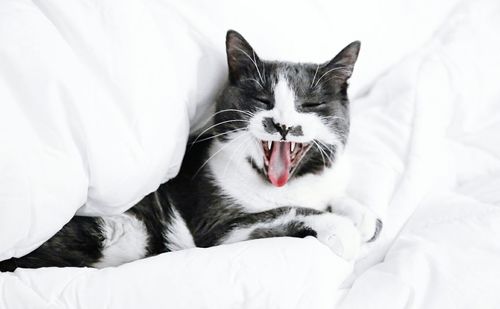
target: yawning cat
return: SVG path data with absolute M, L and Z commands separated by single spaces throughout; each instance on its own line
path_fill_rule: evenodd
M 54 236 L 33 252 L 23 257 L 0 262 L 0 270 L 12 270 L 18 267 L 30 268 L 48 266 L 83 266 L 102 267 L 116 265 L 164 252 L 194 247 L 205 247 L 257 238 L 283 236 L 300 237 L 313 236 L 344 258 L 351 259 L 355 257 L 362 242 L 371 241 L 377 237 L 382 224 L 371 213 L 352 200 L 345 198 L 343 192 L 348 180 L 348 164 L 343 152 L 349 134 L 349 103 L 347 95 L 347 82 L 351 75 L 360 49 L 360 42 L 352 42 L 330 61 L 323 64 L 306 64 L 261 60 L 246 40 L 236 31 L 228 31 L 226 41 L 229 79 L 216 104 L 211 125 L 190 140 L 179 174 L 122 215 L 96 218 L 75 217 Z

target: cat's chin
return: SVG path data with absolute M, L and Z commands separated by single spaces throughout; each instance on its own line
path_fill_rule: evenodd
M 282 187 L 289 181 L 300 162 L 311 147 L 311 144 L 307 143 L 299 143 L 288 141 L 261 141 L 261 143 L 264 155 L 264 171 L 266 176 L 271 183 L 272 184 L 277 187 Z

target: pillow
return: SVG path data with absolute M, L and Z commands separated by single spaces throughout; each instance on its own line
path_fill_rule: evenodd
M 171 27 L 160 31 L 147 8 L 138 1 L 112 2 L 52 1 L 37 2 L 25 1 L 4 1 L 0 9 L 0 81 L 1 122 L 0 187 L 0 259 L 26 254 L 59 230 L 78 211 L 85 215 L 108 215 L 123 212 L 178 172 L 189 130 L 189 116 L 194 114 L 194 109 L 188 106 L 191 85 L 186 81 L 196 75 L 196 65 L 201 53 L 197 46 L 182 29 L 182 22 L 171 18 Z M 179 61 L 180 57 L 191 60 L 186 63 Z

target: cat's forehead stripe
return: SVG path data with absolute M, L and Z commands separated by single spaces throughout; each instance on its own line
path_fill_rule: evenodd
M 279 74 L 277 82 L 274 89 L 275 109 L 282 117 L 291 112 L 295 111 L 295 100 L 296 96 L 294 90 L 290 86 L 288 81 L 283 74 Z

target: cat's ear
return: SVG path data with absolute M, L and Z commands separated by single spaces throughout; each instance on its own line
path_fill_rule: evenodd
M 356 60 L 357 60 L 361 45 L 360 41 L 354 41 L 348 45 L 337 54 L 332 60 L 325 64 L 322 68 L 323 74 L 331 75 L 331 79 L 345 82 L 351 77 L 354 67 Z
M 249 43 L 244 38 L 241 34 L 233 30 L 228 30 L 226 37 L 226 49 L 229 73 L 229 77 L 232 82 L 238 79 L 243 75 L 252 74 L 260 74 L 261 61 Z

